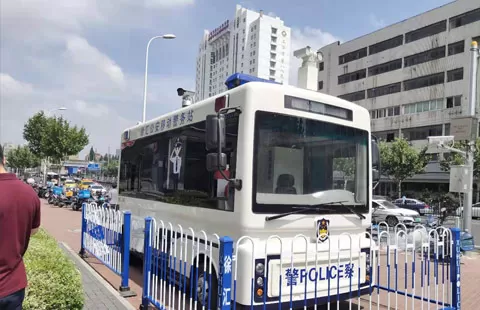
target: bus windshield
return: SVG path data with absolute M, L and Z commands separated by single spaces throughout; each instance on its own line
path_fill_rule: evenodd
M 327 122 L 274 113 L 257 111 L 255 121 L 255 150 L 253 190 L 253 213 L 282 213 L 292 211 L 295 207 L 304 206 L 312 206 L 331 203 L 342 200 L 341 204 L 328 205 L 329 212 L 340 214 L 350 213 L 345 206 L 354 207 L 356 211 L 368 214 L 368 132 L 363 130 Z

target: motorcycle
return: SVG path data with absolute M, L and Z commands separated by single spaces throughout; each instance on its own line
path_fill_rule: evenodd
M 83 203 L 89 203 L 92 199 L 90 191 L 88 190 L 82 189 L 84 190 L 79 190 L 77 195 L 76 196 L 74 201 L 71 205 L 73 210 L 76 211 L 80 210 L 82 207 Z
M 70 206 L 72 203 L 74 199 L 73 199 L 75 195 L 75 190 L 72 188 L 67 188 L 65 194 L 63 195 L 62 196 L 59 203 L 59 207 L 68 206 Z

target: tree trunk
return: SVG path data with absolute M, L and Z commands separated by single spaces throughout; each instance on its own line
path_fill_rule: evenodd
M 402 188 L 401 190 L 402 181 L 398 181 L 398 198 L 401 198 L 402 196 Z
M 348 180 L 346 179 L 344 179 L 344 190 L 348 189 L 347 188 L 347 184 Z

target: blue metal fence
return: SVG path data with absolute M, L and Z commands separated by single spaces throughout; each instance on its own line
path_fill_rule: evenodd
M 144 262 L 142 304 L 145 309 L 152 304 L 158 309 L 265 309 L 294 309 L 338 302 L 369 309 L 381 306 L 398 309 L 413 309 L 433 306 L 437 309 L 460 309 L 460 231 L 456 228 L 450 229 L 439 227 L 433 229 L 419 225 L 411 230 L 400 224 L 391 229 L 383 223 L 384 229 L 376 228 L 376 238 L 370 233 L 366 232 L 367 240 L 355 235 L 343 234 L 339 237 L 323 235 L 317 238 L 301 235 L 288 238 L 272 236 L 262 241 L 248 237 L 242 237 L 235 241 L 227 236 L 220 238 L 216 235 L 209 235 L 203 231 L 195 232 L 192 228 L 184 229 L 179 225 L 159 223 L 149 217 L 145 219 Z
M 105 205 L 99 206 L 95 203 L 83 203 L 82 209 L 81 247 L 79 254 L 86 258 L 87 253 L 92 255 L 100 261 L 112 271 L 121 277 L 121 284 L 119 289 L 123 297 L 135 296 L 134 292 L 130 290 L 129 283 L 130 253 L 131 215 L 130 211 L 120 211 L 107 208 Z

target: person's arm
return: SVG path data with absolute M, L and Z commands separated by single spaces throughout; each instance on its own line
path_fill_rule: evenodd
M 40 227 L 41 219 L 41 204 L 39 198 L 35 196 L 34 209 L 33 219 L 32 226 L 31 235 L 33 235 L 37 233 Z

